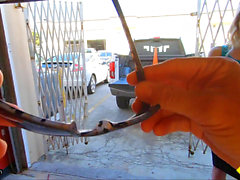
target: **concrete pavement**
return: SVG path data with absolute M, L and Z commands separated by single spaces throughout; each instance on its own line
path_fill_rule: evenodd
M 211 179 L 211 154 L 209 149 L 206 154 L 202 154 L 201 147 L 198 148 L 194 155 L 188 158 L 188 139 L 189 135 L 186 133 L 176 133 L 163 137 L 156 137 L 151 134 L 143 134 L 137 127 L 133 127 L 126 130 L 115 132 L 111 134 L 90 139 L 89 145 L 79 144 L 69 148 L 69 152 L 67 155 L 65 150 L 50 151 L 46 157 L 33 164 L 31 168 L 19 175 L 9 175 L 3 180 L 18 179 Z M 230 176 L 228 179 L 232 179 Z
M 81 143 L 69 148 L 69 152 L 67 155 L 65 150 L 50 151 L 45 159 L 43 158 L 33 164 L 31 168 L 19 175 L 11 175 L 5 178 L 5 180 L 14 179 L 210 179 L 211 175 L 211 154 L 208 150 L 205 155 L 201 152 L 201 147 L 196 151 L 194 156 L 188 158 L 188 139 L 189 135 L 186 133 L 176 133 L 163 137 L 156 137 L 151 134 L 143 134 L 138 127 L 132 127 L 127 130 L 119 131 L 99 137 L 91 138 L 89 144 L 87 145 Z

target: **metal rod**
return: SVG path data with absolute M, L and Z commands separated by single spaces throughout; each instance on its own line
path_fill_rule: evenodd
M 137 51 L 135 47 L 135 45 L 133 41 L 127 24 L 121 8 L 119 3 L 118 0 L 112 0 L 113 3 L 121 21 L 122 25 L 129 43 L 130 48 L 131 52 L 132 58 L 135 64 L 136 73 L 138 82 L 143 81 L 145 80 L 144 71 L 140 60 L 138 56 Z M 144 112 L 148 111 L 149 107 L 150 107 L 149 105 L 143 102 L 142 103 L 142 108 L 138 115 Z
M 35 116 L 22 111 L 13 107 L 0 99 L 0 117 L 1 117 L 9 121 L 13 124 L 19 127 L 38 133 L 47 135 L 58 136 L 84 137 L 95 136 L 108 133 L 120 129 L 125 128 L 132 125 L 139 123 L 146 119 L 150 117 L 158 111 L 160 107 L 159 105 L 149 108 L 148 111 L 137 116 L 133 116 L 129 119 L 124 121 L 118 122 L 114 122 L 107 120 L 101 120 L 94 129 L 86 130 L 77 130 L 76 122 L 72 121 L 71 124 L 61 123 L 62 122 L 53 121 Z
M 118 0 L 112 0 L 113 3 L 118 14 L 122 24 L 124 30 L 130 47 L 132 58 L 135 64 L 136 68 L 137 78 L 139 82 L 145 80 L 144 73 L 141 62 L 139 58 L 136 50 L 135 45 L 133 41 L 127 24 L 121 8 L 119 3 Z
M 103 134 L 123 128 L 133 125 L 137 123 L 141 122 L 150 117 L 158 111 L 160 107 L 159 105 L 149 108 L 148 104 L 143 104 L 147 107 L 142 109 L 142 113 L 132 117 L 130 119 L 120 122 L 114 122 L 106 120 L 100 121 L 94 129 L 90 130 L 78 130 L 75 121 L 70 124 L 62 123 L 56 121 L 52 121 L 44 118 L 40 118 L 22 111 L 11 106 L 3 101 L 0 100 L 0 116 L 6 120 L 10 121 L 18 127 L 24 128 L 31 131 L 38 133 L 55 136 L 66 136 L 83 137 L 94 136 Z M 136 70 L 139 82 L 145 79 L 143 69 L 136 50 L 135 46 L 133 42 L 127 25 L 120 7 L 117 1 L 115 1 L 115 6 L 117 10 L 124 25 L 124 29 L 128 39 L 131 50 L 131 53 L 136 66 Z M 46 39 L 51 38 L 51 34 L 47 32 L 47 33 L 42 32 Z M 49 14 L 49 10 L 43 12 L 48 20 Z M 69 17 L 69 13 L 65 13 L 65 17 L 71 18 Z M 49 50 L 46 50 L 46 55 L 50 54 Z M 64 37 L 67 36 L 69 40 L 69 35 L 64 33 Z M 49 26 L 47 22 L 47 31 Z M 47 75 L 47 70 L 46 73 L 45 75 Z M 42 8 L 41 13 L 42 15 Z

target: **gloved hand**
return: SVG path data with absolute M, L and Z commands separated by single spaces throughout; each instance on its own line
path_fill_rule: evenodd
M 225 57 L 213 57 L 211 58 L 180 58 L 168 60 L 160 64 L 146 67 L 144 69 L 146 81 L 138 83 L 135 71 L 129 74 L 127 80 L 130 85 L 136 86 L 135 91 L 137 97 L 131 108 L 137 113 L 141 111 L 142 102 L 146 102 L 152 106 L 160 103 L 161 109 L 155 115 L 144 121 L 141 125 L 143 131 L 148 132 L 153 131 L 156 135 L 161 136 L 178 131 L 191 132 L 206 142 L 216 154 L 237 169 L 240 165 L 240 75 L 240 64 Z
M 5 155 L 7 148 L 7 144 L 4 140 L 0 139 L 0 159 Z M 0 116 L 0 126 L 4 126 L 13 127 L 15 126 L 14 123 L 12 123 L 4 118 Z M 3 75 L 1 71 L 0 72 L 0 87 L 2 86 L 3 80 Z M 17 107 L 16 105 L 10 104 L 12 106 Z

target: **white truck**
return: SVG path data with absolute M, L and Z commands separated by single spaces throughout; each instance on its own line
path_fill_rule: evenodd
M 116 96 L 116 101 L 118 108 L 125 109 L 129 107 L 129 103 L 131 98 L 135 98 L 134 87 L 129 85 L 126 80 L 127 74 L 133 71 L 135 66 L 130 55 L 119 55 L 114 61 L 109 64 L 111 83 L 109 83 L 110 90 L 112 95 Z M 186 55 L 181 39 L 171 38 L 154 38 L 150 39 L 143 39 L 134 41 L 139 57 L 143 66 L 150 65 L 152 64 L 153 60 L 154 49 L 157 48 L 158 56 L 158 61 L 161 62 L 167 59 L 178 57 L 194 56 L 192 54 Z

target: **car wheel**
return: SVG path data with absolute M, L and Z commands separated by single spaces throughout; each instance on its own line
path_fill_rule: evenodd
M 127 97 L 116 96 L 116 100 L 117 106 L 121 109 L 127 109 L 129 107 L 129 103 L 130 99 L 131 98 Z
M 88 94 L 91 94 L 95 93 L 96 89 L 96 79 L 94 75 L 92 75 L 90 79 L 89 83 L 87 87 Z

